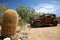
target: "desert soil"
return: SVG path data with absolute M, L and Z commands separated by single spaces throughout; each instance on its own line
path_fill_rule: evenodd
M 45 27 L 33 28 L 28 28 L 31 30 L 28 30 L 28 40 L 60 40 L 60 24 L 58 24 L 58 25 L 54 27 L 55 26 L 50 27 L 49 25 L 49 27 Z
M 42 27 L 38 28 L 30 28 L 30 32 L 29 30 L 28 35 L 29 40 L 60 40 L 60 24 L 58 24 L 58 26 L 53 27 L 55 26 L 51 27 L 43 27 L 41 28 Z

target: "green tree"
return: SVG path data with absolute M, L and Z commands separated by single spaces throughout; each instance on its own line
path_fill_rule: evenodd
M 20 6 L 22 7 L 18 7 L 16 10 L 21 18 L 22 19 L 26 21 L 26 20 L 28 16 L 28 8 L 26 7 Z
M 7 4 L 2 5 L 1 3 L 0 5 L 0 24 L 1 24 L 3 12 L 8 9 L 9 9 L 7 5 Z
M 35 16 L 35 9 L 29 7 L 25 7 L 21 6 L 22 7 L 18 7 L 16 10 L 21 18 L 22 19 L 27 22 L 31 21 L 30 20 L 30 18 Z

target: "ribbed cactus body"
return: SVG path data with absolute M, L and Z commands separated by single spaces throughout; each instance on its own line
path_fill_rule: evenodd
M 2 24 L 1 36 L 6 37 L 8 37 L 15 34 L 16 33 L 16 29 L 18 24 L 18 15 L 16 11 L 11 9 L 9 9 L 5 11 L 3 15 Z

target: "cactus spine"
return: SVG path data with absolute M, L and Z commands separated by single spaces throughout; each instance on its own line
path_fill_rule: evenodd
M 16 29 L 18 24 L 18 15 L 16 11 L 11 9 L 9 9 L 5 11 L 3 15 L 2 21 L 2 25 L 1 36 L 4 37 L 10 37 L 10 36 L 15 34 L 16 33 Z

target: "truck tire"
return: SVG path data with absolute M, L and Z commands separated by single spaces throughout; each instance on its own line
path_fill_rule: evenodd
M 35 26 L 38 27 L 42 26 L 43 25 L 39 22 L 35 22 Z
M 53 22 L 53 26 L 57 26 L 57 22 L 55 22 L 57 21 Z
M 35 25 L 31 24 L 29 25 L 33 26 Z

